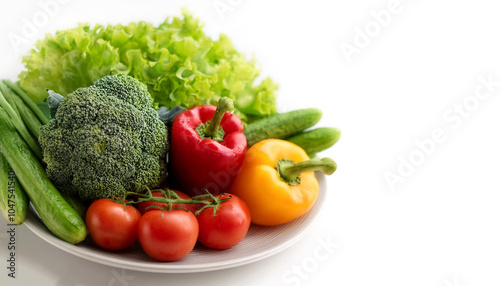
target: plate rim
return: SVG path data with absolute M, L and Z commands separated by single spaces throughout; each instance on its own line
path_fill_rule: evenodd
M 243 257 L 233 258 L 223 261 L 212 262 L 201 264 L 188 265 L 182 264 L 175 264 L 175 262 L 140 265 L 135 265 L 128 261 L 120 260 L 118 258 L 107 256 L 105 252 L 101 253 L 87 253 L 84 248 L 65 242 L 51 234 L 47 235 L 46 231 L 39 229 L 37 224 L 43 224 L 37 216 L 32 204 L 30 202 L 30 208 L 24 224 L 35 234 L 41 239 L 67 253 L 92 262 L 118 268 L 142 272 L 155 273 L 197 273 L 234 268 L 259 261 L 279 253 L 290 247 L 304 237 L 316 223 L 323 206 L 326 199 L 326 176 L 319 172 L 315 172 L 315 176 L 318 180 L 319 188 L 318 196 L 314 205 L 305 215 L 312 216 L 309 223 L 300 229 L 290 238 L 278 245 L 251 255 L 247 255 Z M 33 221 L 38 219 L 40 223 Z

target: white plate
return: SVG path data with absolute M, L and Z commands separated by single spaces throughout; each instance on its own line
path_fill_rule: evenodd
M 58 248 L 76 256 L 92 261 L 114 267 L 145 272 L 172 273 L 188 273 L 209 271 L 230 268 L 258 261 L 275 254 L 289 247 L 303 237 L 311 227 L 324 202 L 326 193 L 325 175 L 317 173 L 316 176 L 319 182 L 320 189 L 318 198 L 311 210 L 299 218 L 289 223 L 278 226 L 268 227 L 253 225 L 252 224 L 247 235 L 239 245 L 227 250 L 215 250 L 197 245 L 191 253 L 179 261 L 173 262 L 159 262 L 152 259 L 141 249 L 138 243 L 123 251 L 111 252 L 103 250 L 96 246 L 89 237 L 83 242 L 77 245 L 67 243 L 57 238 L 45 227 L 32 205 L 24 224 L 39 237 Z

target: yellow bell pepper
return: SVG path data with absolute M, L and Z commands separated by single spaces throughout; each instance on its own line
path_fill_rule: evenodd
M 336 163 L 330 158 L 316 159 L 310 159 L 302 148 L 288 141 L 276 139 L 266 139 L 254 145 L 248 149 L 241 169 L 231 189 L 231 193 L 243 199 L 250 209 L 252 222 L 256 224 L 269 226 L 283 224 L 303 215 L 312 207 L 318 195 L 319 186 L 313 171 L 320 170 L 327 174 L 332 174 L 336 169 Z

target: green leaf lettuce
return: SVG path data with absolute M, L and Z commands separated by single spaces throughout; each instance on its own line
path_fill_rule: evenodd
M 80 24 L 74 28 L 58 31 L 53 35 L 48 34 L 45 39 L 39 40 L 29 54 L 22 59 L 26 70 L 19 75 L 19 84 L 36 102 L 41 103 L 47 96 L 47 89 L 65 95 L 80 87 L 86 87 L 105 75 L 123 73 L 130 75 L 146 84 L 157 106 L 165 106 L 169 108 L 180 106 L 187 108 L 203 104 L 215 104 L 221 96 L 233 98 L 238 114 L 244 119 L 265 116 L 276 112 L 276 94 L 277 86 L 269 77 L 256 84 L 256 79 L 259 75 L 255 60 L 248 60 L 236 50 L 227 36 L 222 33 L 218 40 L 212 40 L 203 31 L 203 27 L 198 20 L 184 10 L 183 18 L 173 17 L 156 27 L 146 22 L 132 22 L 127 25 L 96 25 Z

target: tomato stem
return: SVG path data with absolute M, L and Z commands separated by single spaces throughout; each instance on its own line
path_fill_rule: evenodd
M 280 159 L 277 163 L 276 168 L 279 174 L 281 179 L 291 186 L 300 184 L 301 180 L 301 173 L 309 171 L 321 171 L 326 174 L 329 175 L 333 174 L 336 170 L 337 166 L 336 162 L 330 158 L 324 158 L 320 159 L 316 158 L 296 163 L 291 160 L 287 159 Z
M 216 197 L 210 193 L 206 194 L 210 197 L 211 201 L 211 203 L 207 204 L 195 212 L 195 215 L 197 215 L 207 208 L 212 207 L 213 207 L 213 216 L 217 216 L 216 211 L 217 213 L 218 206 L 223 202 L 231 198 L 231 195 L 228 196 L 228 198 L 220 199 L 220 197 L 224 194 L 219 195 Z
M 124 198 L 120 198 L 120 203 L 127 204 L 132 204 L 144 202 L 151 202 L 158 203 L 167 204 L 168 208 L 162 208 L 165 210 L 170 211 L 174 210 L 173 207 L 174 204 L 204 204 L 204 206 L 199 210 L 194 213 L 199 214 L 203 210 L 210 207 L 214 207 L 214 216 L 216 215 L 216 211 L 218 206 L 223 202 L 231 198 L 231 196 L 221 199 L 222 194 L 216 197 L 212 194 L 207 192 L 207 194 L 200 195 L 189 199 L 184 199 L 180 198 L 178 194 L 172 190 L 168 189 L 162 189 L 158 190 L 163 194 L 163 197 L 154 197 L 148 188 L 148 192 L 144 194 L 142 193 L 128 192 Z M 137 200 L 135 201 L 131 200 L 125 201 L 126 196 L 136 196 Z

